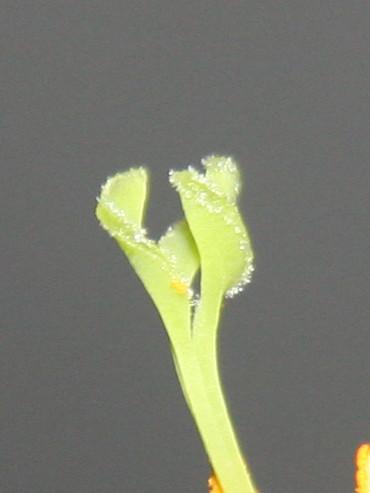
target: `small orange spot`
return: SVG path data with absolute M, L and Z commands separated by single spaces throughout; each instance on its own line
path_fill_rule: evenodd
M 217 479 L 215 475 L 214 474 L 209 478 L 208 483 L 208 485 L 209 493 L 222 493 L 222 490 Z
M 355 462 L 356 466 L 355 479 L 356 486 L 355 493 L 370 493 L 370 444 L 363 444 L 356 450 Z
M 209 478 L 208 483 L 208 487 L 209 493 L 223 493 L 223 491 L 218 481 L 216 476 L 214 474 Z M 256 489 L 256 493 L 260 493 L 257 491 Z
M 186 294 L 188 291 L 188 286 L 183 282 L 177 279 L 173 279 L 175 280 L 172 280 L 170 286 L 179 294 Z

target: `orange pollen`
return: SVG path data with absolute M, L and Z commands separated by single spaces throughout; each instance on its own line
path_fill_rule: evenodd
M 177 279 L 175 279 L 171 281 L 170 286 L 179 294 L 186 294 L 188 291 L 188 286 L 183 282 Z
M 209 478 L 208 483 L 208 485 L 209 493 L 222 493 L 222 490 L 220 485 L 215 475 L 214 474 Z
M 363 444 L 356 450 L 355 461 L 356 466 L 355 479 L 356 486 L 355 493 L 370 493 L 370 444 Z

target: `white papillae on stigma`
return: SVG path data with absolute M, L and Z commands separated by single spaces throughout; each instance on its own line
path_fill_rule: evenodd
M 236 164 L 231 157 L 228 157 L 212 155 L 206 157 L 201 160 L 201 162 L 205 169 L 207 170 L 215 166 L 220 173 L 224 173 L 230 176 L 234 176 L 234 187 L 233 191 L 236 198 L 240 192 L 241 184 L 238 175 L 238 168 Z
M 169 173 L 169 182 L 188 200 L 192 200 L 206 209 L 209 213 L 221 215 L 226 225 L 233 228 L 233 232 L 240 236 L 239 243 L 240 250 L 246 252 L 251 251 L 249 240 L 245 230 L 238 225 L 238 212 L 229 207 L 235 207 L 235 200 L 230 200 L 226 194 L 213 182 L 204 174 L 200 173 L 191 166 L 186 169 L 190 173 L 190 178 L 185 185 L 176 177 L 176 173 L 173 169 Z M 251 282 L 252 274 L 254 270 L 252 254 L 245 255 L 244 269 L 237 283 L 226 291 L 225 298 L 231 298 L 242 292 L 245 286 Z M 234 161 L 230 158 L 219 158 L 215 155 L 202 159 L 202 163 L 206 168 L 216 164 L 211 160 L 219 159 L 216 165 L 221 173 L 237 173 L 237 167 Z M 234 186 L 235 198 L 240 190 L 240 184 L 237 180 Z M 199 185 L 205 188 L 199 191 Z
M 107 179 L 106 183 L 102 185 L 100 197 L 97 197 L 97 202 L 108 211 L 113 216 L 119 220 L 121 227 L 112 228 L 101 221 L 102 227 L 115 239 L 120 240 L 127 245 L 136 248 L 144 248 L 147 255 L 150 255 L 154 261 L 159 262 L 162 270 L 168 273 L 171 279 L 176 279 L 189 286 L 190 280 L 178 272 L 178 259 L 176 255 L 167 248 L 163 247 L 153 240 L 148 238 L 146 229 L 128 219 L 127 215 L 123 209 L 117 206 L 115 202 L 106 198 L 109 195 L 115 179 L 117 179 L 117 175 Z M 132 168 L 126 172 L 132 174 L 137 174 L 136 171 L 143 174 L 145 173 L 144 168 Z M 191 301 L 193 297 L 193 290 L 189 287 L 186 294 Z M 173 233 L 173 228 L 170 226 L 167 231 L 167 235 Z

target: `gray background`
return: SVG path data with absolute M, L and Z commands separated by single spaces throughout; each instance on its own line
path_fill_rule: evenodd
M 107 175 L 138 163 L 151 169 L 152 185 L 147 223 L 154 238 L 181 213 L 176 195 L 167 184 L 167 169 L 194 163 L 210 152 L 233 154 L 241 164 L 245 183 L 241 204 L 253 237 L 257 257 L 255 277 L 247 291 L 227 304 L 223 319 L 220 346 L 224 382 L 241 441 L 263 493 L 353 492 L 353 452 L 359 442 L 370 439 L 368 287 L 369 172 L 370 4 L 366 0 L 336 1 L 251 0 L 247 1 L 15 1 L 1 1 L 1 273 L 1 423 L 1 493 L 205 493 L 208 463 L 180 392 L 172 366 L 166 336 L 152 304 L 118 248 L 99 227 L 94 217 L 95 196 Z

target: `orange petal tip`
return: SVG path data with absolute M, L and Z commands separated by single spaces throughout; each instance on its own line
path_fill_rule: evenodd
M 357 493 L 370 493 L 370 444 L 363 444 L 359 446 L 356 452 L 355 459 L 356 468 L 355 477 L 356 488 L 355 491 Z

